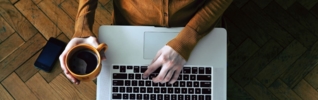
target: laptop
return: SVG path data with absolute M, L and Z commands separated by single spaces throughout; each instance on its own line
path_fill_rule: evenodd
M 165 100 L 226 100 L 226 75 L 227 70 L 226 66 L 227 48 L 227 36 L 225 28 L 214 28 L 210 33 L 200 40 L 192 52 L 188 61 L 184 66 L 182 71 L 179 76 L 178 80 L 173 84 L 152 83 L 151 77 L 155 77 L 159 73 L 160 69 L 151 74 L 149 78 L 143 80 L 142 75 L 155 56 L 158 50 L 162 48 L 165 44 L 176 36 L 184 27 L 171 28 L 147 26 L 124 26 L 104 25 L 99 28 L 99 37 L 98 35 L 99 42 L 105 43 L 108 45 L 108 49 L 105 53 L 107 60 L 102 61 L 102 68 L 97 80 L 97 99 L 100 100 Z

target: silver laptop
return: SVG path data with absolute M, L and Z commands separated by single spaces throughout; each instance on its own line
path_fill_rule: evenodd
M 105 54 L 108 59 L 102 62 L 102 69 L 97 80 L 97 100 L 127 100 L 125 99 L 133 100 L 137 99 L 140 100 L 215 100 L 226 100 L 226 75 L 227 70 L 226 65 L 227 53 L 226 38 L 226 30 L 222 28 L 214 28 L 208 35 L 201 39 L 192 52 L 188 61 L 184 66 L 183 70 L 178 79 L 178 81 L 171 85 L 167 84 L 155 83 L 151 82 L 151 77 L 146 79 L 142 79 L 142 74 L 155 56 L 158 50 L 162 48 L 166 43 L 172 39 L 183 29 L 182 27 L 176 28 L 155 27 L 149 26 L 100 26 L 98 37 L 99 42 L 106 43 L 109 47 Z M 159 68 L 158 70 L 151 74 L 152 77 L 156 76 L 160 70 Z

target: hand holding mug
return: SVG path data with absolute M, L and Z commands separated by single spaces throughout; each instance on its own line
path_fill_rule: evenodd
M 101 65 L 101 60 L 107 59 L 106 58 L 103 52 L 107 49 L 107 45 L 103 43 L 99 44 L 97 39 L 96 38 L 91 36 L 92 37 L 84 38 L 73 38 L 67 45 L 65 49 L 62 53 L 59 58 L 61 67 L 64 73 L 69 80 L 73 83 L 78 84 L 82 81 L 86 81 L 91 80 L 94 78 L 96 78 L 100 71 Z M 88 56 L 91 59 L 87 59 Z

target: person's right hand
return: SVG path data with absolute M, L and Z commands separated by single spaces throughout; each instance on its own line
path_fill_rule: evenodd
M 87 38 L 74 38 L 68 43 L 66 47 L 62 53 L 59 57 L 59 61 L 60 61 L 61 68 L 66 76 L 72 83 L 79 84 L 80 82 L 80 81 L 74 78 L 66 68 L 66 63 L 65 61 L 66 55 L 71 48 L 77 45 L 85 43 L 86 44 L 92 45 L 93 47 L 97 48 L 99 44 L 97 39 L 95 37 L 91 36 Z M 102 58 L 102 60 L 106 59 L 106 56 L 102 53 L 100 53 L 100 54 Z

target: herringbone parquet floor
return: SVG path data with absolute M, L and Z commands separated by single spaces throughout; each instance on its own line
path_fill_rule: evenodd
M 234 100 L 257 99 L 273 100 L 274 99 L 293 99 L 318 100 L 318 68 L 317 64 L 318 56 L 318 0 L 234 0 L 232 4 L 224 14 L 224 19 L 226 19 L 229 41 L 228 52 L 228 74 L 227 93 L 228 99 Z M 70 84 L 62 73 L 58 61 L 51 73 L 44 72 L 33 67 L 34 62 L 38 56 L 46 42 L 50 37 L 56 37 L 61 40 L 68 42 L 71 38 L 73 33 L 74 21 L 78 4 L 78 0 L 0 0 L 0 98 L 5 100 L 10 99 L 95 99 L 96 93 L 96 86 L 94 82 L 83 82 L 79 85 Z M 111 0 L 100 0 L 96 11 L 95 22 L 93 29 L 94 34 L 97 35 L 99 26 L 105 24 L 110 24 L 112 9 L 112 4 Z

